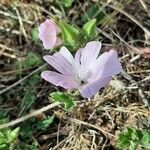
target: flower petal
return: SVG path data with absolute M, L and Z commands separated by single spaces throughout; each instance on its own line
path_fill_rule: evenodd
M 69 75 L 74 76 L 74 70 L 72 64 L 63 56 L 58 52 L 53 55 L 52 56 L 48 55 L 47 55 L 43 57 L 46 62 L 47 62 L 58 71 L 63 74 L 65 75 Z
M 52 49 L 54 46 L 56 42 L 56 28 L 53 21 L 52 21 L 48 19 L 46 21 L 42 23 L 39 27 L 39 38 L 42 40 L 44 48 L 47 49 Z
M 92 67 L 91 65 L 91 69 L 93 73 L 92 79 L 93 77 L 93 79 L 97 78 L 101 78 L 115 75 L 121 72 L 122 71 L 122 67 L 119 61 L 117 53 L 115 50 L 111 50 L 111 51 L 103 53 L 96 61 L 93 65 Z
M 56 31 L 56 34 L 59 34 L 61 31 L 61 29 L 57 26 L 55 22 L 52 21 Z
M 87 80 L 87 79 L 91 73 L 90 65 L 91 66 L 92 66 L 96 60 L 96 59 L 98 56 L 99 52 L 101 48 L 101 42 L 93 41 L 88 43 L 87 43 L 85 47 L 84 48 L 80 48 L 77 52 L 75 56 L 75 71 L 79 79 L 83 80 Z
M 101 48 L 101 42 L 93 41 L 88 43 L 86 45 L 82 50 L 81 53 L 82 53 L 81 56 L 81 65 L 88 65 L 88 66 L 94 63 L 96 59 L 97 58 Z
M 60 54 L 64 57 L 72 64 L 74 63 L 74 59 L 72 55 L 68 49 L 64 46 L 62 47 L 61 48 L 59 52 Z
M 59 37 L 57 37 L 56 42 L 54 47 L 57 47 L 61 45 L 62 41 Z
M 83 49 L 84 48 L 80 48 L 76 53 L 75 55 L 75 59 L 76 63 L 81 64 L 81 57 Z
M 84 85 L 83 87 L 79 89 L 82 96 L 86 98 L 89 98 L 96 94 L 102 87 L 104 87 L 108 85 L 112 78 L 111 76 L 104 78 L 100 78 L 97 80 L 92 82 L 88 82 L 90 83 Z
M 42 78 L 43 78 L 47 81 L 57 86 L 60 86 L 66 89 L 70 89 L 77 88 L 78 86 L 77 82 L 72 78 L 61 74 L 53 71 L 43 71 L 41 74 Z

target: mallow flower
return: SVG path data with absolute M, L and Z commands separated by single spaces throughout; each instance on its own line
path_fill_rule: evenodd
M 60 86 L 66 89 L 79 89 L 80 92 L 83 97 L 88 98 L 92 97 L 94 95 L 103 87 L 107 86 L 111 80 L 113 76 L 121 72 L 122 68 L 120 63 L 118 59 L 117 53 L 115 50 L 111 50 L 108 52 L 106 52 L 99 56 L 99 54 L 101 47 L 101 42 L 94 41 L 90 41 L 92 42 L 87 43 L 85 47 L 79 49 L 76 53 L 74 58 L 67 48 L 63 46 L 60 50 L 61 51 L 57 52 L 51 56 L 52 55 L 47 55 L 43 57 L 45 61 L 51 65 L 51 66 L 57 70 L 57 72 L 55 71 L 43 71 L 41 75 L 45 80 L 57 86 Z
M 56 36 L 60 33 L 60 29 L 55 23 L 55 22 L 49 19 L 48 19 L 40 25 L 38 29 L 39 31 L 39 38 L 42 40 L 44 48 L 47 49 L 53 49 L 55 47 L 59 46 L 61 43 L 61 41 L 59 37 Z

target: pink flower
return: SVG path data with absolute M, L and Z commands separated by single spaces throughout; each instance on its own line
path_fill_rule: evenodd
M 42 40 L 44 48 L 47 49 L 53 49 L 55 47 L 60 45 L 61 44 L 61 40 L 57 37 L 57 34 L 60 33 L 60 30 L 58 26 L 51 20 L 47 19 L 46 21 L 42 23 L 39 27 L 39 38 Z
M 108 52 L 103 53 L 103 54 L 98 57 L 101 47 L 101 43 L 99 42 L 94 41 L 87 43 L 87 45 L 83 48 L 79 49 L 75 55 L 75 58 L 73 57 L 66 47 L 62 47 L 59 52 L 56 52 L 53 56 L 47 55 L 43 57 L 45 61 L 55 68 L 58 72 L 52 71 L 46 71 L 42 72 L 41 76 L 47 81 L 57 86 L 60 86 L 66 89 L 79 89 L 80 92 L 82 96 L 88 98 L 94 95 L 103 87 L 107 86 L 111 80 L 113 75 L 115 75 L 121 72 L 122 68 L 120 63 L 118 59 L 117 53 L 115 50 L 111 50 Z

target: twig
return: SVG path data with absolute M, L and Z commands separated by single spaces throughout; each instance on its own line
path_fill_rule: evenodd
M 142 100 L 146 107 L 147 106 L 150 110 L 150 104 L 143 92 L 141 88 L 138 89 L 139 96 L 140 96 Z
M 0 51 L 0 56 L 3 55 L 10 58 L 15 59 L 16 59 L 16 55 L 5 53 L 7 52 Z
M 58 149 L 58 147 L 69 139 L 72 135 L 69 136 L 64 139 L 54 147 L 51 149 L 54 150 Z
M 69 118 L 70 121 L 76 123 L 85 125 L 96 129 L 100 131 L 104 134 L 106 134 L 112 137 L 116 138 L 116 136 L 104 130 L 99 127 L 89 123 L 85 122 L 84 121 L 72 118 Z
M 18 19 L 18 17 L 14 15 L 11 14 L 13 13 L 8 13 L 1 10 L 0 9 L 0 14 L 6 16 L 6 17 L 10 17 L 14 19 Z M 34 24 L 34 23 L 25 19 L 22 19 L 23 21 L 31 25 Z
M 0 26 L 0 30 L 3 31 L 10 32 L 12 34 L 20 35 L 21 33 L 17 30 L 12 30 L 9 28 L 4 27 Z
M 132 16 L 123 10 L 122 10 L 119 8 L 115 7 L 112 5 L 107 5 L 108 7 L 113 8 L 113 9 L 118 11 L 123 14 L 130 19 L 140 27 L 150 38 L 150 31 L 145 27 L 137 20 Z
M 99 28 L 96 29 L 100 32 L 98 33 L 101 33 L 102 34 L 113 42 L 115 42 L 115 41 L 111 36 L 101 29 Z
M 0 44 L 0 48 L 5 49 L 11 52 L 15 52 L 16 50 L 8 47 L 2 44 Z
M 127 73 L 129 74 L 142 73 L 149 73 L 150 71 L 150 69 L 146 70 L 142 70 L 130 71 Z
M 147 6 L 143 0 L 139 0 L 145 10 L 148 14 L 149 18 L 150 16 L 150 12 Z
M 110 28 L 109 28 L 112 33 L 122 42 L 128 46 L 130 48 L 136 51 L 137 52 L 136 48 L 129 44 L 122 38 L 120 37 L 122 36 L 120 36 L 116 33 Z
M 44 68 L 47 64 L 45 64 L 43 65 L 32 72 L 28 75 L 24 77 L 18 81 L 4 89 L 0 91 L 0 95 L 4 93 L 12 88 L 13 88 L 28 78 L 37 72 Z
M 18 17 L 18 20 L 20 25 L 20 29 L 22 32 L 24 36 L 27 41 L 28 42 L 29 42 L 28 37 L 25 30 L 22 19 L 20 15 L 19 11 L 15 6 L 14 9 L 15 10 Z
M 42 113 L 52 108 L 53 108 L 59 104 L 59 102 L 56 102 L 54 103 L 44 107 L 29 114 L 27 114 L 27 115 L 13 121 L 9 122 L 5 124 L 0 125 L 0 129 L 6 128 L 17 124 L 26 120 L 37 115 Z
M 136 56 L 130 59 L 129 62 L 132 63 L 141 57 L 139 56 L 141 55 L 136 55 Z

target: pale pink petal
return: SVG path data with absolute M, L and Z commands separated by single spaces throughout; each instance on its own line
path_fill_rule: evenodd
M 81 65 L 88 65 L 88 66 L 94 63 L 94 62 L 98 56 L 99 53 L 101 48 L 101 42 L 93 41 L 92 42 L 88 42 L 84 48 L 82 49 L 81 54 L 82 52 L 81 57 Z
M 111 50 L 111 51 L 103 53 L 96 61 L 91 68 L 91 69 L 93 73 L 93 77 L 91 78 L 98 78 L 102 77 L 101 78 L 115 75 L 121 72 L 122 70 L 122 68 L 118 58 L 117 52 L 115 50 Z
M 53 20 L 46 19 L 52 22 L 55 28 L 56 32 L 56 34 L 58 34 L 62 31 L 61 30 Z
M 55 24 L 54 23 L 55 26 L 56 34 L 59 34 L 61 31 L 61 29 Z
M 74 70 L 72 64 L 63 56 L 58 52 L 53 55 L 52 56 L 48 55 L 47 55 L 43 57 L 46 62 L 47 62 L 58 71 L 63 74 L 66 75 L 74 76 Z
M 72 64 L 74 63 L 74 59 L 72 55 L 68 49 L 64 46 L 62 47 L 61 48 L 59 52 L 60 54 L 64 57 Z
M 100 89 L 108 85 L 110 82 L 112 78 L 110 75 L 109 77 L 99 78 L 98 80 L 91 82 L 90 82 L 86 84 L 82 87 L 79 89 L 82 96 L 86 98 L 89 98 L 96 94 Z
M 57 86 L 60 86 L 66 89 L 70 89 L 77 88 L 78 86 L 77 82 L 72 78 L 61 74 L 53 71 L 43 71 L 41 74 L 42 78 L 43 78 L 47 81 Z
M 54 24 L 51 20 L 47 19 L 46 21 L 42 23 L 39 27 L 39 38 L 42 40 L 44 48 L 47 49 L 52 49 L 54 46 L 56 42 L 56 30 Z
M 61 39 L 57 37 L 56 41 L 55 46 L 56 47 L 60 46 L 62 44 L 62 40 Z

